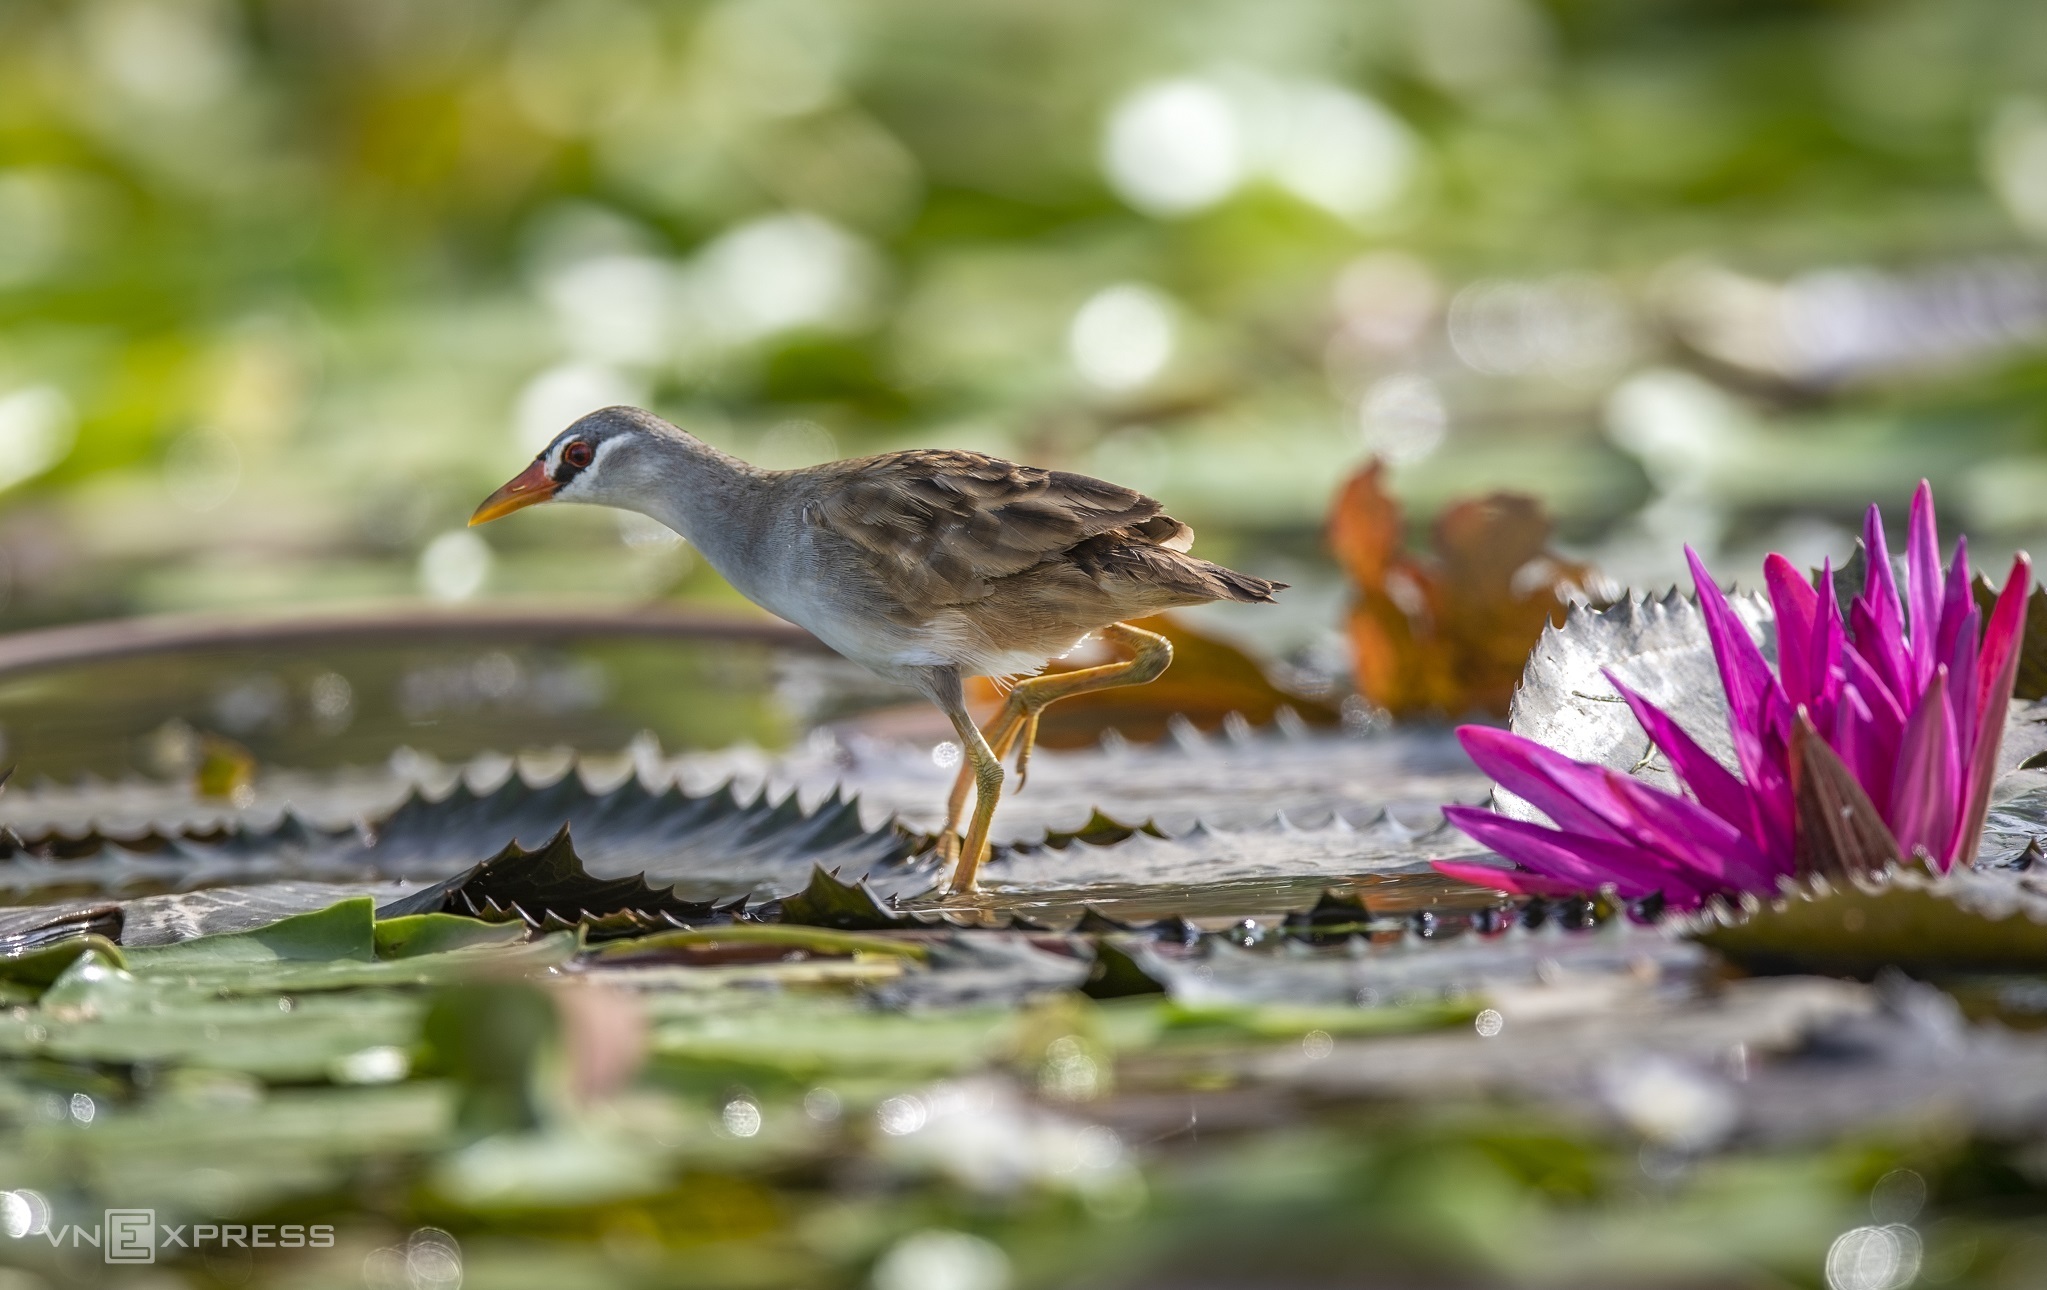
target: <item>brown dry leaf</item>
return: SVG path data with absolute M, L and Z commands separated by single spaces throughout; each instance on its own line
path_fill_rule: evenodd
M 1289 707 L 1311 724 L 1336 725 L 1340 715 L 1333 707 L 1275 687 L 1257 661 L 1237 647 L 1197 631 L 1167 614 L 1133 620 L 1130 625 L 1168 637 L 1174 647 L 1173 663 L 1159 679 L 1146 684 L 1086 693 L 1051 704 L 1040 719 L 1039 744 L 1056 748 L 1086 747 L 1098 742 L 1110 728 L 1135 741 L 1152 741 L 1165 736 L 1170 718 L 1179 714 L 1204 731 L 1216 731 L 1230 713 L 1238 713 L 1255 726 L 1271 723 L 1281 707 Z M 984 723 L 998 711 L 1003 694 L 985 677 L 969 680 L 968 702 Z M 1093 643 L 1065 659 L 1052 661 L 1047 674 L 1110 662 L 1116 655 Z
M 1348 620 L 1360 692 L 1396 716 L 1461 715 L 1476 710 L 1502 715 L 1545 623 L 1562 623 L 1567 593 L 1591 579 L 1591 566 L 1562 559 L 1547 549 L 1551 523 L 1537 500 L 1504 492 L 1454 503 L 1443 511 L 1432 528 L 1433 558 L 1415 556 L 1402 548 L 1403 512 L 1383 486 L 1383 463 L 1374 459 L 1348 481 L 1336 500 L 1327 530 L 1331 549 L 1360 592 Z

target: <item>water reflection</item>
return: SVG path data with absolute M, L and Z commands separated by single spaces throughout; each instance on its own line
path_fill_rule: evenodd
M 120 659 L 0 679 L 0 718 L 23 783 L 136 773 L 177 778 L 196 771 L 209 739 L 229 739 L 262 766 L 312 768 L 383 763 L 400 746 L 452 761 L 485 752 L 559 746 L 617 749 L 645 730 L 660 744 L 675 749 L 722 748 L 737 743 L 781 747 L 811 712 L 792 709 L 776 682 L 795 660 L 780 650 L 745 641 L 622 641 L 565 646 L 431 644 L 424 642 L 387 648 L 351 644 L 322 649 L 224 649 Z M 797 694 L 821 711 L 855 711 L 893 699 L 873 688 L 840 692 L 834 668 L 802 668 L 811 683 Z

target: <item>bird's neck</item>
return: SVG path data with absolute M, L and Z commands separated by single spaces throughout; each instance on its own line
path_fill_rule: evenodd
M 753 549 L 770 473 L 766 472 L 684 433 L 664 443 L 659 484 L 642 492 L 637 508 L 682 535 L 717 569 L 729 578 L 744 568 Z

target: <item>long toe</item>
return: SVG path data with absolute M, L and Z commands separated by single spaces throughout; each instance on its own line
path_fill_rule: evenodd
M 1020 792 L 1027 784 L 1030 759 L 1036 743 L 1040 713 L 1034 710 L 1028 715 L 1020 737 L 1020 746 L 1016 768 L 1016 782 L 1014 791 Z

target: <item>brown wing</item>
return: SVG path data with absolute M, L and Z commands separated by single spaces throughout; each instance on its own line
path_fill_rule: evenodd
M 1184 550 L 1192 531 L 1160 514 L 1160 503 L 1130 489 L 1086 476 L 1021 465 L 977 453 L 952 450 L 913 450 L 820 467 L 836 476 L 806 510 L 811 520 L 841 534 L 873 560 L 886 580 L 904 589 L 908 600 L 928 605 L 959 604 L 986 596 L 988 581 L 1016 574 L 1065 553 L 1091 537 L 1123 529 L 1139 540 Z

